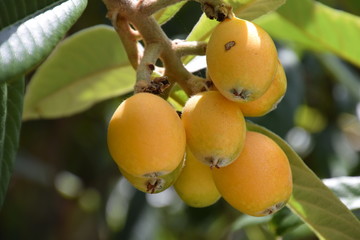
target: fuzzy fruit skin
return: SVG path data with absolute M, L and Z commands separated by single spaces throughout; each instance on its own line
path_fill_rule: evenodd
M 209 40 L 206 52 L 207 66 L 209 74 L 216 88 L 227 98 L 232 101 L 243 102 L 252 101 L 264 94 L 269 87 L 274 77 L 277 65 L 277 51 L 273 41 L 266 31 L 259 26 L 248 21 L 234 17 L 231 19 L 227 19 L 216 26 Z
M 213 175 L 216 186 L 224 199 L 231 205 L 238 210 L 246 214 L 254 216 L 263 216 L 271 214 L 279 210 L 286 204 L 292 193 L 292 176 L 290 166 L 286 155 L 278 145 L 270 138 L 260 133 L 254 132 L 248 132 L 246 136 L 246 140 L 244 148 L 238 159 L 228 166 L 220 169 L 213 169 Z
M 269 88 L 265 93 L 265 94 L 260 97 L 256 100 L 243 103 L 238 103 L 244 115 L 248 117 L 259 117 L 264 115 L 275 109 L 277 105 L 281 100 L 286 93 L 287 85 L 287 81 L 284 69 L 281 63 L 278 61 L 278 67 L 274 79 Z
M 186 140 L 185 131 L 181 121 L 176 112 L 167 101 L 153 94 L 147 93 L 137 93 L 121 103 L 114 113 L 109 123 L 107 140 L 110 153 L 118 166 L 129 174 L 135 177 L 159 176 L 168 174 L 175 170 L 183 160 L 185 150 Z
M 243 147 L 245 138 L 246 129 L 244 117 L 237 103 L 230 101 L 224 97 L 217 91 L 208 91 L 199 93 L 190 98 L 186 103 L 183 109 L 182 119 L 186 132 L 187 144 L 191 151 L 197 159 L 212 167 L 222 167 L 228 165 L 238 157 Z
M 180 174 L 180 175 L 175 182 L 174 187 L 177 193 L 184 202 L 189 206 L 198 208 L 207 207 L 217 202 L 221 196 L 215 185 L 210 167 L 197 160 L 193 154 L 187 148 L 186 155 L 185 165 Z

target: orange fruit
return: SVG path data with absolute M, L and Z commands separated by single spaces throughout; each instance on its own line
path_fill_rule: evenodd
M 257 117 L 262 116 L 266 114 L 275 109 L 277 105 L 282 99 L 286 92 L 287 85 L 287 81 L 285 73 L 282 65 L 279 61 L 275 77 L 269 88 L 264 95 L 253 101 L 246 102 L 242 103 L 239 103 L 241 109 L 244 115 L 250 117 Z
M 185 150 L 186 140 L 185 131 L 181 120 L 175 111 L 169 103 L 160 97 L 149 93 L 137 93 L 121 103 L 114 113 L 109 123 L 107 139 L 109 151 L 112 157 L 120 168 L 129 174 L 135 177 L 160 176 L 168 174 L 175 170 L 183 160 Z
M 213 167 L 222 167 L 228 165 L 238 157 L 243 147 L 246 130 L 245 121 L 242 113 L 238 105 L 234 102 L 230 101 L 222 96 L 218 91 L 210 91 L 206 92 L 202 92 L 191 97 L 186 103 L 183 109 L 182 120 L 185 128 L 187 145 L 198 160 Z
M 246 137 L 245 145 L 243 150 L 239 157 L 231 164 L 225 167 L 218 169 L 213 169 L 213 175 L 216 186 L 224 199 L 235 208 L 246 214 L 254 216 L 263 216 L 271 214 L 277 211 L 283 207 L 291 196 L 292 190 L 292 176 L 290 167 L 287 156 L 279 146 L 270 138 L 258 132 L 247 132 Z
M 175 190 L 183 201 L 188 205 L 194 207 L 206 207 L 211 205 L 218 201 L 220 194 L 216 187 L 212 176 L 212 172 L 209 166 L 197 160 L 188 148 L 186 152 L 185 164 L 179 176 L 175 182 L 174 185 Z
M 224 96 L 230 100 L 240 102 L 245 102 L 254 100 L 258 98 L 266 92 L 274 78 L 277 66 L 277 51 L 273 41 L 266 31 L 259 26 L 251 22 L 234 17 L 231 19 L 227 19 L 217 25 L 214 30 L 208 42 L 206 53 L 207 66 L 208 72 L 215 86 Z

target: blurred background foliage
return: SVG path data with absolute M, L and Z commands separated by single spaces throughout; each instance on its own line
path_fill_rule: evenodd
M 276 234 L 282 235 L 284 239 L 316 239 L 315 235 L 286 208 L 272 217 L 254 218 L 243 215 L 232 208 L 222 200 L 210 207 L 202 209 L 191 208 L 184 205 L 171 188 L 157 195 L 148 195 L 135 190 L 123 179 L 108 153 L 106 142 L 107 123 L 115 107 L 122 101 L 123 97 L 105 101 L 80 114 L 55 120 L 32 120 L 23 123 L 20 139 L 20 145 L 13 174 L 4 204 L 0 214 L 0 239 L 8 240 L 29 239 L 121 239 L 142 240 L 157 239 L 161 240 L 190 239 L 204 240 L 219 239 L 275 239 Z M 329 178 L 341 176 L 360 176 L 360 93 L 349 87 L 339 76 L 349 74 L 360 83 L 360 69 L 335 57 L 309 51 L 302 51 L 296 46 L 276 41 L 279 53 L 279 57 L 285 68 L 288 80 L 288 92 L 276 110 L 264 117 L 252 120 L 270 129 L 288 141 L 313 171 L 321 178 Z M 174 18 L 162 27 L 170 38 L 185 39 L 201 15 L 199 3 L 188 2 Z M 89 0 L 87 8 L 82 16 L 68 33 L 70 35 L 82 29 L 99 24 L 110 24 L 105 17 L 106 11 L 104 4 L 98 0 Z M 355 0 L 322 0 L 324 4 L 360 16 L 360 2 Z M 204 70 L 197 73 L 204 74 Z

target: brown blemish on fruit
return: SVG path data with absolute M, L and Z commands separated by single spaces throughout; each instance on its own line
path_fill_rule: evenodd
M 286 202 L 280 202 L 276 204 L 258 213 L 259 215 L 263 215 L 263 216 L 272 214 L 276 212 L 285 206 Z
M 235 89 L 235 88 L 231 90 L 231 92 L 236 98 L 240 98 L 246 101 L 247 101 L 251 94 L 251 92 L 249 90 L 241 88 L 242 89 Z
M 229 159 L 225 158 L 219 158 L 217 162 L 217 166 L 216 167 L 218 168 L 228 165 Z
M 211 156 L 209 157 L 205 157 L 205 161 L 210 164 L 210 167 L 211 169 L 215 167 L 216 168 L 218 169 L 226 165 L 226 159 L 222 158 L 216 158 Z
M 163 182 L 163 180 L 159 178 L 155 178 L 148 180 L 146 183 L 146 192 L 149 193 L 153 194 L 153 193 L 161 191 L 164 185 Z
M 176 111 L 176 112 L 178 115 L 180 119 L 182 115 L 182 112 L 180 111 Z
M 151 181 L 148 181 L 146 185 L 146 188 L 147 186 L 146 192 L 150 193 L 154 193 L 156 188 L 157 188 L 157 181 L 158 183 L 157 179 L 156 181 L 152 183 Z
M 234 45 L 235 47 L 236 42 L 235 44 L 235 41 L 231 41 L 227 42 L 224 46 L 225 48 L 225 52 L 226 51 L 230 50 Z
M 217 159 L 216 159 L 212 156 L 208 156 L 210 157 L 206 157 L 204 158 L 205 162 L 209 164 L 211 169 L 214 167 L 218 168 L 217 165 Z

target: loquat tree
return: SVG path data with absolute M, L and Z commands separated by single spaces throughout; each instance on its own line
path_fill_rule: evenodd
M 253 239 L 360 239 L 360 47 L 360 3 L 356 0 L 337 1 L 291 0 L 51 0 L 0 0 L 0 239 Z

